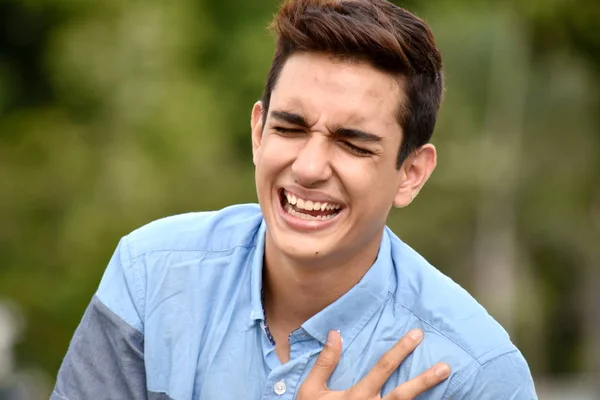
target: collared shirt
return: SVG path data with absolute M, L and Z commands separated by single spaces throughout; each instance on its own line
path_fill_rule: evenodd
M 423 399 L 536 399 L 533 382 L 526 362 L 507 334 L 467 292 L 432 266 L 386 228 L 383 235 L 377 259 L 359 283 L 336 301 L 308 320 L 290 335 L 290 361 L 282 365 L 269 338 L 261 297 L 266 224 L 257 205 L 238 205 L 214 212 L 184 214 L 156 221 L 124 237 L 119 244 L 72 340 L 60 370 L 52 399 L 167 399 L 182 400 L 295 399 L 299 389 L 323 347 L 329 330 L 339 330 L 343 339 L 343 355 L 327 386 L 332 390 L 346 390 L 363 377 L 386 351 L 411 329 L 420 327 L 425 333 L 423 342 L 402 364 L 385 385 L 383 395 L 440 361 L 448 363 L 452 370 L 450 378 L 418 398 Z

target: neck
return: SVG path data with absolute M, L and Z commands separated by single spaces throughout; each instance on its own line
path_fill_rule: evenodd
M 265 266 L 263 274 L 263 285 L 265 297 L 265 309 L 270 327 L 289 334 L 307 320 L 341 297 L 360 281 L 375 261 L 381 241 L 381 235 L 361 252 L 349 254 L 345 257 L 322 258 L 309 261 L 299 261 L 293 260 L 275 251 L 267 233 L 265 253 Z

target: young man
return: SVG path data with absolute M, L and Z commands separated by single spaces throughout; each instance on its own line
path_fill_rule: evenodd
M 405 207 L 414 199 L 436 166 L 436 149 L 429 143 L 442 96 L 441 58 L 427 24 L 385 0 L 294 0 L 285 3 L 272 24 L 277 37 L 277 48 L 262 100 L 254 105 L 251 119 L 252 145 L 259 205 L 238 205 L 215 212 L 182 215 L 153 222 L 122 239 L 72 341 L 60 371 L 53 399 L 303 399 L 409 399 L 421 394 L 421 399 L 536 399 L 529 367 L 506 333 L 470 295 L 430 265 L 384 226 L 391 206 Z

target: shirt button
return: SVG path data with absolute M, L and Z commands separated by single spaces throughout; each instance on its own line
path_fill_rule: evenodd
M 274 384 L 274 392 L 278 395 L 283 395 L 286 391 L 286 385 L 284 381 L 282 380 Z

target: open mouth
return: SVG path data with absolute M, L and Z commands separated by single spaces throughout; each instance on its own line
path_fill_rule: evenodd
M 322 221 L 330 220 L 336 217 L 342 210 L 342 206 L 338 204 L 327 202 L 317 202 L 300 198 L 293 194 L 281 189 L 279 192 L 279 197 L 283 210 L 287 213 L 291 215 L 305 220 Z

